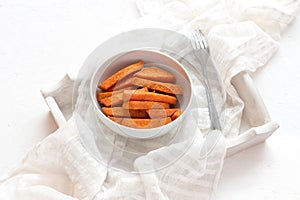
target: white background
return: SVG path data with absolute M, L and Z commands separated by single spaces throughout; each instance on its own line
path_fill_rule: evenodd
M 54 0 L 48 1 L 32 0 L 22 1 L 0 0 L 0 133 L 0 176 L 8 173 L 12 168 L 16 166 L 31 148 L 57 128 L 39 91 L 39 90 L 52 85 L 61 79 L 68 71 L 72 76 L 76 74 L 84 60 L 94 48 L 106 39 L 116 34 L 134 24 L 134 20 L 139 16 L 133 0 L 113 0 L 109 1 L 99 0 Z M 217 200 L 257 200 L 264 199 L 277 200 L 300 200 L 300 135 L 299 130 L 300 119 L 299 115 L 300 107 L 300 51 L 300 19 L 296 19 L 282 35 L 281 48 L 269 63 L 264 68 L 252 75 L 271 115 L 281 126 L 267 142 L 259 145 L 226 159 L 219 184 L 217 195 Z

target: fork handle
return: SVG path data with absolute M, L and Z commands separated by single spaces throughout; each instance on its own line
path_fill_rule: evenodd
M 219 120 L 218 114 L 215 106 L 214 101 L 212 96 L 211 91 L 209 84 L 205 83 L 206 91 L 207 100 L 208 104 L 209 113 L 211 124 L 211 128 L 214 130 L 221 130 L 221 126 Z M 204 82 L 206 82 L 205 80 Z
M 214 102 L 208 79 L 207 72 L 207 61 L 209 61 L 209 56 L 210 58 L 208 44 L 206 40 L 204 35 L 200 29 L 196 29 L 192 34 L 193 38 L 192 37 L 191 44 L 193 48 L 194 52 L 194 53 L 198 60 L 199 61 L 205 88 L 208 106 L 210 119 L 211 123 L 211 129 L 214 130 L 221 130 L 221 127 L 217 111 Z
M 197 55 L 198 59 L 199 59 L 201 71 L 203 76 L 204 82 L 204 86 L 205 88 L 208 105 L 209 113 L 211 124 L 211 129 L 216 130 L 221 130 L 221 127 L 217 110 L 216 109 L 215 104 L 213 99 L 211 90 L 210 85 L 208 80 L 207 71 L 206 67 L 207 67 L 206 63 L 207 63 L 208 55 L 206 55 L 206 59 L 200 58 L 198 53 Z M 203 62 L 204 59 L 206 62 Z

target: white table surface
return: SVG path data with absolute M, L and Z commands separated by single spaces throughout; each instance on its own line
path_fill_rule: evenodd
M 25 1 L 19 0 L 12 1 L 6 0 L 0 0 L 0 89 L 1 93 L 0 104 L 0 176 L 6 174 L 11 169 L 16 166 L 31 148 L 57 128 L 40 93 L 40 89 L 51 85 L 59 80 L 68 72 L 74 75 L 90 52 L 104 40 L 128 27 L 138 16 L 133 0 L 114 0 L 110 1 L 98 0 L 54 0 L 50 1 L 30 0 Z M 253 77 L 269 110 L 271 117 L 279 122 L 281 126 L 267 142 L 259 145 L 226 159 L 219 184 L 217 195 L 218 200 L 250 200 L 271 199 L 300 200 L 300 161 L 299 157 L 300 149 L 299 115 L 300 107 L 300 63 L 299 59 L 300 53 L 300 19 L 296 19 L 282 35 L 281 48 L 269 63 L 262 69 L 255 73 Z M 122 6 L 115 7 L 116 3 Z

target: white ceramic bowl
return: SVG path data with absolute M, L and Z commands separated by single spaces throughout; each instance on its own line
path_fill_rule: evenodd
M 131 51 L 125 52 L 115 56 L 107 61 L 96 70 L 92 77 L 90 85 L 90 93 L 95 110 L 96 113 L 99 119 L 112 130 L 116 133 L 126 137 L 142 139 L 153 138 L 161 136 L 169 132 L 174 129 L 180 125 L 182 120 L 186 114 L 192 100 L 192 89 L 191 80 L 189 75 L 183 66 L 176 60 L 170 56 L 161 52 L 149 50 L 133 50 Z M 169 71 L 175 75 L 176 79 L 176 84 L 178 84 L 182 87 L 183 93 L 182 97 L 178 99 L 179 105 L 181 110 L 183 111 L 181 116 L 175 120 L 165 125 L 159 127 L 147 129 L 139 129 L 127 127 L 119 124 L 109 119 L 101 110 L 101 108 L 96 98 L 96 93 L 99 92 L 97 85 L 113 74 L 118 71 L 124 67 L 129 65 L 142 59 L 145 63 L 145 66 L 156 66 Z

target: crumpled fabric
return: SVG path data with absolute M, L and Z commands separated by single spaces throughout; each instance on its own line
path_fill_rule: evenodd
M 201 148 L 203 140 L 196 138 L 191 146 L 186 153 L 171 165 L 161 170 L 151 173 L 134 174 L 109 168 L 96 160 L 89 154 L 79 138 L 74 118 L 72 117 L 67 124 L 49 136 L 33 148 L 24 159 L 18 168 L 14 170 L 11 174 L 0 182 L 0 199 L 7 200 L 15 199 L 30 200 L 37 199 L 55 200 L 94 199 L 185 199 L 210 199 L 216 186 L 220 173 L 220 169 L 223 163 L 224 153 L 224 140 L 220 140 L 210 154 L 206 158 L 201 158 L 199 150 Z M 154 160 L 160 156 L 160 154 L 168 153 L 167 147 L 158 154 L 153 152 L 144 157 L 139 158 L 137 162 L 137 167 L 150 157 Z M 197 137 L 202 138 L 200 131 Z
M 226 138 L 232 138 L 238 135 L 240 127 L 244 105 L 231 83 L 232 78 L 239 73 L 243 71 L 252 72 L 265 65 L 278 49 L 280 45 L 279 41 L 281 32 L 290 24 L 299 8 L 299 1 L 295 0 L 255 0 L 251 1 L 233 0 L 214 0 L 208 1 L 186 0 L 172 0 L 168 1 L 154 0 L 137 0 L 137 5 L 140 12 L 143 17 L 135 24 L 138 28 L 148 26 L 169 28 L 190 36 L 190 32 L 195 29 L 200 29 L 207 36 L 212 60 L 219 73 L 222 82 L 226 92 L 226 101 L 220 110 L 220 120 L 223 125 L 223 133 Z M 214 98 L 217 105 L 221 105 L 221 100 Z
M 226 150 L 224 138 L 220 138 L 210 153 L 204 158 L 198 155 L 204 144 L 205 139 L 197 128 L 193 131 L 199 132 L 187 152 L 171 165 L 161 170 L 151 173 L 133 174 L 108 168 L 97 161 L 87 152 L 78 136 L 78 132 L 73 117 L 64 126 L 38 144 L 29 152 L 20 165 L 6 177 L 0 181 L 0 199 L 6 200 L 19 199 L 71 200 L 78 199 L 195 199 L 209 200 L 215 198 L 216 189 L 221 171 Z M 299 7 L 299 2 L 294 0 L 264 0 L 258 1 L 224 0 L 198 1 L 194 0 L 137 0 L 137 6 L 142 16 L 136 23 L 134 27 L 162 27 L 186 33 L 192 29 L 199 28 L 206 34 L 210 46 L 211 58 L 218 71 L 225 89 L 226 101 L 222 106 L 220 117 L 223 127 L 223 135 L 229 138 L 234 137 L 238 134 L 242 115 L 243 103 L 231 83 L 231 78 L 242 71 L 254 71 L 265 64 L 274 54 L 279 47 L 280 32 L 285 29 L 294 18 L 295 13 Z M 159 154 L 154 151 L 136 161 L 136 169 L 146 161 L 160 159 L 160 154 L 168 153 L 168 148 L 163 148 Z

